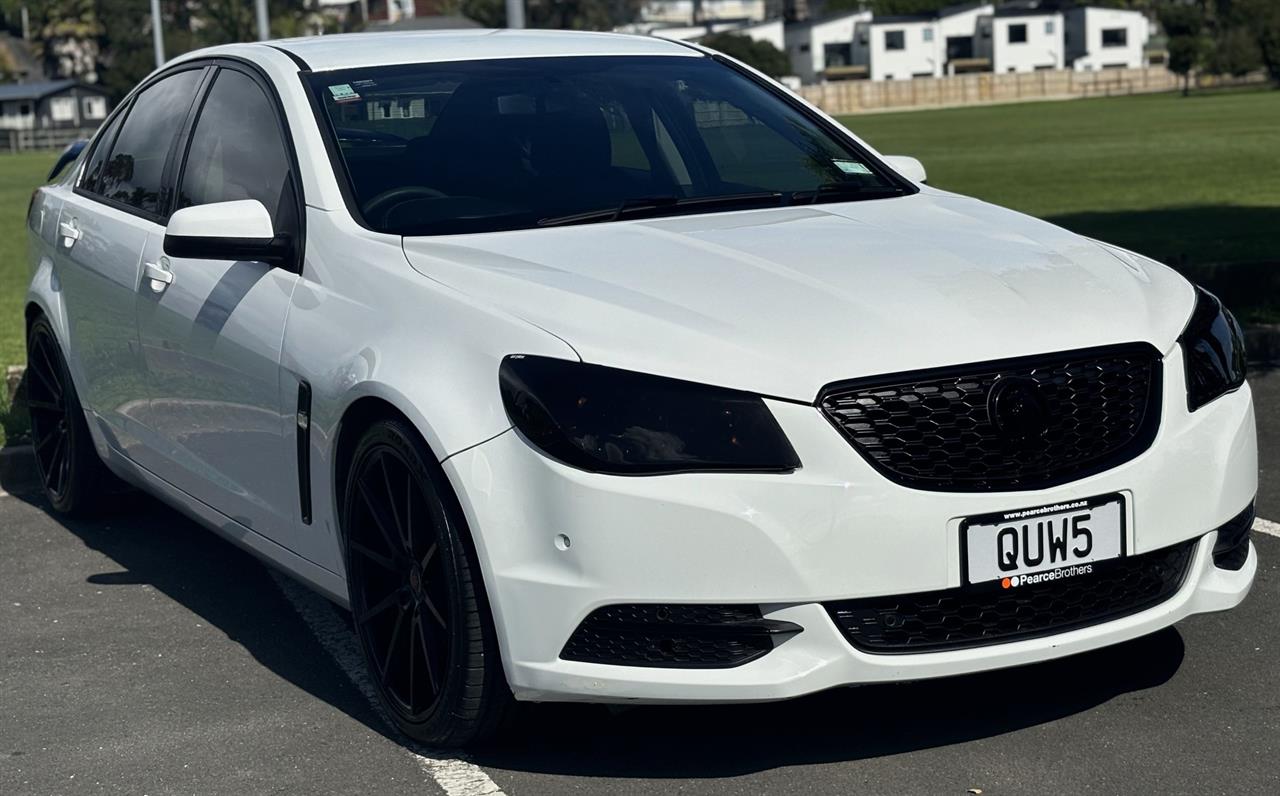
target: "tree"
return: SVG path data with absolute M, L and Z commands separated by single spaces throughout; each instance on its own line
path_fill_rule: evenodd
M 1250 73 L 1262 66 L 1261 54 L 1258 39 L 1254 32 L 1243 26 L 1232 26 L 1218 31 L 1209 63 L 1210 70 L 1216 74 L 1240 76 Z
M 789 57 L 769 42 L 755 40 L 747 36 L 726 32 L 708 35 L 700 40 L 703 45 L 737 59 L 755 68 L 769 76 L 775 78 L 792 73 Z
M 33 9 L 31 24 L 36 33 L 35 52 L 43 61 L 45 71 L 52 77 L 76 78 L 88 82 L 96 82 L 98 75 L 99 38 L 102 29 L 94 0 L 45 0 Z
M 609 30 L 617 26 L 634 21 L 644 0 L 526 0 L 526 24 L 533 28 L 571 29 L 580 30 Z M 461 0 L 460 9 L 463 14 L 487 27 L 501 28 L 506 26 L 505 0 Z
M 144 0 L 96 0 L 102 31 L 99 38 L 100 60 L 100 81 L 117 101 L 155 68 L 149 10 Z M 248 0 L 160 0 L 165 56 L 171 58 L 201 47 L 240 41 L 256 41 L 258 33 L 253 3 Z M 278 36 L 307 35 L 317 23 L 305 0 L 269 0 L 268 9 L 272 34 Z M 139 11 L 144 8 L 148 11 L 139 18 Z
M 1185 97 L 1189 92 L 1190 72 L 1203 62 L 1207 49 L 1204 33 L 1205 22 L 1204 9 L 1195 5 L 1178 4 L 1162 6 L 1159 15 L 1160 23 L 1168 38 L 1168 64 L 1171 71 L 1183 77 L 1183 93 Z
M 1280 3 L 1275 0 L 1222 0 L 1220 12 L 1232 19 L 1240 26 L 1253 34 L 1261 63 L 1266 69 L 1273 82 L 1280 86 Z

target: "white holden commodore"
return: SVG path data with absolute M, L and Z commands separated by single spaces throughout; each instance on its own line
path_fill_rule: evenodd
M 101 505 L 114 476 L 169 503 L 350 609 L 373 682 L 405 733 L 434 744 L 464 744 L 491 734 L 515 701 L 720 702 L 782 699 L 842 685 L 946 676 L 1042 661 L 1123 641 L 1244 600 L 1258 567 L 1249 538 L 1257 480 L 1255 428 L 1238 324 L 1217 300 L 1159 263 L 1016 213 L 927 186 L 917 160 L 882 156 L 823 114 L 739 63 L 683 42 L 600 34 L 507 31 L 360 35 L 220 47 L 183 56 L 149 77 L 124 101 L 62 178 L 36 192 L 30 208 L 29 403 L 40 474 L 54 511 L 80 514 Z

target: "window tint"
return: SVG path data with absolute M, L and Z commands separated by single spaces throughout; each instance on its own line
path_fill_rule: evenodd
M 274 105 L 255 81 L 241 72 L 223 68 L 215 78 L 196 123 L 189 147 L 178 200 L 178 208 L 227 201 L 256 199 L 265 206 L 278 230 L 292 224 L 293 196 L 286 188 L 289 184 L 290 160 L 281 137 Z M 413 102 L 387 103 L 396 114 L 404 111 L 404 116 L 378 116 L 411 122 L 422 119 Z
M 789 191 L 806 190 L 814 187 L 814 175 L 810 162 L 795 158 L 797 142 L 726 101 L 693 100 L 692 107 L 697 129 L 713 161 L 720 179 L 731 184 L 753 187 L 762 183 L 776 189 Z M 823 154 L 821 144 L 815 141 L 802 144 L 837 162 L 842 155 L 832 149 Z
M 196 93 L 201 73 L 201 69 L 191 69 L 174 74 L 149 87 L 137 96 L 119 133 L 103 171 L 99 192 L 105 197 L 151 213 L 159 213 L 164 203 L 161 195 L 163 170 L 169 149 L 188 111 Z
M 112 140 L 120 126 L 121 121 L 124 117 L 124 112 L 116 116 L 111 122 L 97 137 L 90 159 L 87 164 L 81 183 L 81 187 L 89 191 L 97 191 L 98 182 L 111 145 Z
M 454 234 L 534 227 L 584 213 L 614 220 L 638 202 L 652 215 L 707 211 L 721 197 L 766 205 L 880 198 L 905 191 L 863 154 L 751 80 L 709 58 L 612 56 L 512 59 L 358 69 L 312 75 L 311 88 L 327 112 L 345 164 L 338 177 L 347 180 L 364 222 L 378 231 L 412 235 Z

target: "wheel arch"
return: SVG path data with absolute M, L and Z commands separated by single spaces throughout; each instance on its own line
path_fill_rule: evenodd
M 407 424 L 417 435 L 429 454 L 428 467 L 432 469 L 444 489 L 443 498 L 450 502 L 450 507 L 460 526 L 462 536 L 479 568 L 483 586 L 488 580 L 488 563 L 480 554 L 482 549 L 470 524 L 457 488 L 441 463 L 445 457 L 441 455 L 438 437 L 411 403 L 391 391 L 385 389 L 369 392 L 361 391 L 343 409 L 332 436 L 330 484 L 332 488 L 334 518 L 342 553 L 345 557 L 345 531 L 341 527 L 346 485 L 356 449 L 365 432 L 376 423 L 383 420 L 398 420 Z
M 501 622 L 488 585 L 493 582 L 489 559 L 484 555 L 483 541 L 472 527 L 457 487 L 443 466 L 439 449 L 432 444 L 433 434 L 423 428 L 426 422 L 409 402 L 398 399 L 396 393 L 384 389 L 371 392 L 360 392 L 344 408 L 332 435 L 330 483 L 333 497 L 334 524 L 345 568 L 346 534 L 342 521 L 346 484 L 358 445 L 367 430 L 381 420 L 397 420 L 405 423 L 415 432 L 430 455 L 427 464 L 433 471 L 443 489 L 442 498 L 450 503 L 450 513 L 458 524 L 461 538 L 476 565 L 476 573 L 480 582 L 476 594 L 487 612 L 498 647 L 505 659 L 506 643 L 500 631 Z

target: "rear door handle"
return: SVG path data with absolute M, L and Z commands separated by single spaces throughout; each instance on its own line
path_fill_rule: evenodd
M 174 275 L 169 266 L 168 258 L 163 257 L 156 263 L 144 262 L 144 278 L 148 280 L 152 291 L 156 293 L 163 293 L 174 280 Z
M 63 240 L 64 247 L 69 248 L 82 237 L 82 233 L 78 226 L 77 220 L 73 218 L 69 221 L 63 221 L 59 223 L 59 232 Z

